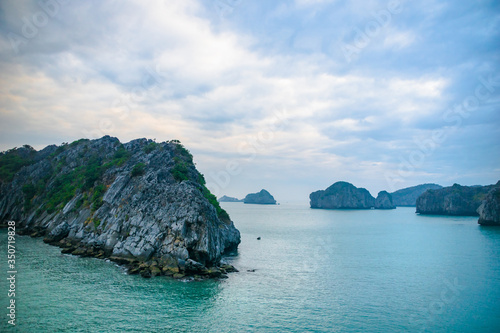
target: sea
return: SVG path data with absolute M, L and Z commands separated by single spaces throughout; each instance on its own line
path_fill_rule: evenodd
M 475 217 L 426 216 L 415 214 L 415 207 L 399 207 L 394 210 L 329 210 L 311 209 L 307 203 L 283 203 L 279 205 L 249 205 L 241 203 L 222 203 L 241 233 L 241 243 L 236 254 L 225 259 L 240 271 L 223 280 L 190 281 L 159 277 L 149 279 L 127 275 L 122 268 L 108 261 L 61 254 L 59 248 L 44 244 L 40 238 L 16 236 L 15 297 L 8 296 L 10 286 L 7 262 L 7 230 L 0 230 L 0 304 L 0 332 L 310 332 L 500 332 L 500 228 L 479 226 Z M 9 323 L 9 301 L 15 298 L 15 327 Z

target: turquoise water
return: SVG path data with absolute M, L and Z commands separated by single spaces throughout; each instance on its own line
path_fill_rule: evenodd
M 424 216 L 415 215 L 414 208 L 399 208 L 395 210 L 337 211 L 311 209 L 305 204 L 284 204 L 277 206 L 245 205 L 241 203 L 223 203 L 243 236 L 237 256 L 228 260 L 241 271 L 222 281 L 182 282 L 164 278 L 145 279 L 124 274 L 123 270 L 112 263 L 90 258 L 80 258 L 60 254 L 59 249 L 45 244 L 39 239 L 17 236 L 17 262 L 18 272 L 16 289 L 17 323 L 15 330 L 7 324 L 7 282 L 5 278 L 0 279 L 1 306 L 3 310 L 0 328 L 1 332 L 500 332 L 500 228 L 478 227 L 476 218 Z M 6 276 L 6 229 L 0 232 L 1 263 L 2 276 Z

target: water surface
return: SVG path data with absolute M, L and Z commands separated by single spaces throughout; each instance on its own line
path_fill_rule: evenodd
M 247 205 L 240 203 L 222 203 L 243 235 L 238 254 L 228 260 L 241 271 L 221 281 L 183 282 L 165 278 L 144 279 L 138 276 L 128 276 L 115 264 L 101 260 L 62 255 L 58 248 L 46 245 L 39 239 L 17 236 L 17 324 L 14 330 L 7 323 L 5 313 L 0 324 L 0 331 L 31 332 L 358 332 L 498 332 L 500 327 L 500 228 L 482 227 L 477 224 L 477 218 L 459 217 L 420 216 L 414 213 L 414 208 L 399 208 L 395 210 L 312 210 L 305 204 L 284 204 L 277 206 Z M 0 279 L 1 308 L 7 307 L 7 280 Z M 0 248 L 6 253 L 6 230 L 0 232 Z M 2 259 L 0 268 L 6 277 L 6 259 Z

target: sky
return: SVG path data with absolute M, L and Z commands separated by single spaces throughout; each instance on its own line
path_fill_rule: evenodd
M 337 181 L 346 181 L 369 190 L 374 197 L 381 190 L 391 191 L 424 183 L 475 185 L 495 184 L 500 178 L 500 2 L 492 0 L 457 1 L 433 0 L 410 1 L 270 0 L 215 0 L 87 1 L 55 0 L 26 1 L 0 0 L 0 151 L 28 144 L 38 149 L 82 138 L 96 139 L 106 135 L 117 137 L 123 142 L 145 137 L 159 142 L 177 138 L 192 152 L 198 170 L 204 174 L 210 189 L 217 196 L 227 195 L 240 198 L 265 188 L 280 202 L 307 201 L 310 193 L 327 187 Z

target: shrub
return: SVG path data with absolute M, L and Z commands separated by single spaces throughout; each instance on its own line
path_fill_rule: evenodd
M 29 210 L 29 209 L 31 206 L 31 200 L 36 194 L 37 193 L 36 188 L 32 183 L 28 183 L 28 184 L 23 185 L 22 190 L 25 196 L 25 200 L 24 205 L 25 210 Z
M 205 185 L 206 183 L 206 179 L 205 181 L 204 175 L 198 172 L 198 183 L 202 185 Z
M 176 153 L 182 156 L 187 158 L 188 162 L 191 163 L 193 162 L 193 157 L 189 150 L 184 147 L 179 141 L 177 144 L 176 142 Z
M 180 160 L 180 159 L 176 157 L 174 158 L 175 164 L 172 170 L 172 174 L 175 180 L 180 182 L 184 180 L 188 180 L 189 178 L 188 168 L 186 163 Z
M 127 151 L 123 145 L 122 143 L 118 148 L 113 157 L 113 159 L 111 162 L 113 165 L 120 166 L 124 164 L 130 157 L 131 156 L 129 152 Z
M 90 158 L 85 168 L 84 175 L 85 181 L 84 179 L 84 183 L 83 190 L 87 190 L 93 187 L 95 182 L 101 178 L 106 168 L 101 166 L 101 162 L 100 159 L 94 156 L 95 157 Z
M 228 214 L 220 205 L 215 195 L 212 194 L 207 187 L 203 184 L 201 184 L 202 186 L 202 191 L 204 196 L 214 207 L 216 209 L 217 215 L 221 221 L 228 223 L 230 222 L 230 218 Z
M 84 199 L 82 195 L 81 199 L 80 197 L 75 204 L 75 209 L 79 209 L 84 203 Z
M 36 188 L 32 183 L 28 183 L 28 184 L 23 185 L 22 190 L 25 196 L 25 199 L 29 201 L 30 200 L 35 196 L 37 192 Z
M 145 164 L 143 163 L 137 163 L 133 168 L 131 172 L 131 176 L 134 177 L 143 175 L 145 172 Z
M 70 147 L 74 147 L 80 144 L 81 143 L 85 142 L 89 142 L 91 140 L 87 139 L 81 139 L 73 141 L 70 145 Z
M 103 197 L 106 190 L 106 188 L 104 184 L 98 184 L 94 189 L 94 191 L 92 197 L 92 211 L 95 211 L 99 209 L 103 204 Z
M 33 159 L 28 157 L 22 157 L 19 153 L 16 148 L 0 154 L 0 181 L 11 181 L 16 173 L 23 167 L 29 165 L 33 163 Z
M 49 156 L 54 157 L 58 155 L 64 151 L 65 151 L 68 145 L 68 143 L 67 142 L 63 142 L 61 146 L 60 146 L 55 150 L 56 151 Z
M 158 144 L 159 143 L 153 142 L 150 143 L 143 148 L 143 151 L 147 154 L 151 153 L 151 152 L 157 148 Z
M 74 196 L 78 187 L 79 182 L 79 178 L 77 177 L 78 171 L 74 169 L 72 172 L 65 174 L 61 175 L 55 179 L 52 185 L 51 189 L 47 195 L 47 210 L 50 214 L 55 211 L 64 207 Z

